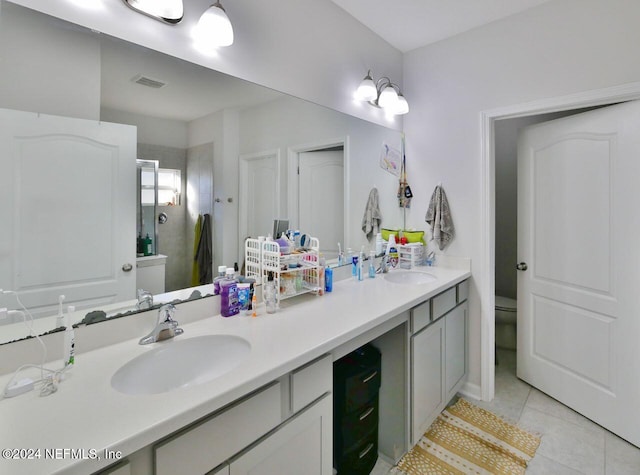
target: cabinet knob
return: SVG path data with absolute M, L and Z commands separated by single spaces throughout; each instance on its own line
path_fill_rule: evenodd
M 516 265 L 516 269 L 521 271 L 525 271 L 528 269 L 528 265 L 524 262 L 520 262 L 520 263 Z
M 130 272 L 133 268 L 132 264 L 128 263 L 126 263 L 122 266 L 122 270 L 125 272 Z

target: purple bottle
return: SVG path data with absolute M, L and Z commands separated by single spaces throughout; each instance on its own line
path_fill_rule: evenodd
M 221 315 L 224 317 L 228 317 L 239 314 L 240 308 L 238 296 L 237 282 L 234 277 L 234 270 L 230 268 L 226 270 L 226 278 L 220 281 L 221 309 Z

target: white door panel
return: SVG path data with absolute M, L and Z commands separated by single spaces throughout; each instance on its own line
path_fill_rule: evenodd
M 130 126 L 0 109 L 0 148 L 5 151 L 0 158 L 5 173 L 0 178 L 0 220 L 5 231 L 0 239 L 0 287 L 19 292 L 23 301 L 34 314 L 54 314 L 59 294 L 65 294 L 65 304 L 74 304 L 81 308 L 135 298 L 135 181 L 136 129 Z M 123 264 L 131 264 L 133 270 L 124 273 Z
M 636 406 L 640 396 L 640 354 L 638 342 L 640 338 L 640 283 L 638 241 L 640 234 L 637 206 L 640 201 L 640 104 L 631 102 L 592 111 L 526 128 L 520 133 L 518 151 L 518 260 L 528 263 L 528 271 L 518 272 L 518 376 L 548 394 L 636 445 L 640 445 L 640 413 Z
M 280 182 L 279 175 L 279 157 L 277 152 L 266 152 L 262 154 L 241 157 L 240 190 L 240 234 L 242 252 L 244 252 L 244 238 L 249 237 L 267 236 L 273 229 L 273 220 L 281 217 L 279 211 Z
M 305 152 L 299 154 L 299 209 L 298 221 L 301 232 L 307 233 L 319 239 L 320 250 L 326 258 L 337 257 L 337 242 L 345 244 L 344 237 L 344 154 L 342 150 L 336 151 L 324 151 Z

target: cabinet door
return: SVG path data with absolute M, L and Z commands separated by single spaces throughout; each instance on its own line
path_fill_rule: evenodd
M 230 475 L 332 475 L 332 432 L 333 428 L 332 405 L 332 397 L 330 393 L 318 402 L 290 420 L 273 433 L 242 454 L 230 464 Z
M 444 363 L 443 358 L 444 342 L 444 320 L 441 319 L 420 332 L 411 337 L 411 445 L 415 444 L 423 434 L 445 405 L 443 386 L 444 382 Z
M 446 401 L 450 400 L 460 387 L 467 372 L 467 324 L 468 304 L 466 303 L 458 306 L 445 316 L 445 375 Z

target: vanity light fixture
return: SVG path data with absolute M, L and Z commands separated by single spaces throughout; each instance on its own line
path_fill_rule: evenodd
M 183 19 L 184 11 L 183 0 L 123 0 L 125 4 L 134 10 L 158 20 L 171 24 L 177 24 Z
M 224 8 L 221 4 L 219 0 L 212 4 L 202 15 L 192 33 L 195 45 L 198 49 L 205 50 L 210 50 L 217 47 L 229 46 L 233 44 L 234 38 L 233 28 Z
M 374 82 L 370 70 L 360 84 L 354 96 L 357 100 L 369 102 L 373 106 L 381 108 L 386 112 L 393 115 L 401 115 L 406 114 L 409 110 L 409 106 L 398 85 L 394 83 L 387 77 L 383 77 Z

